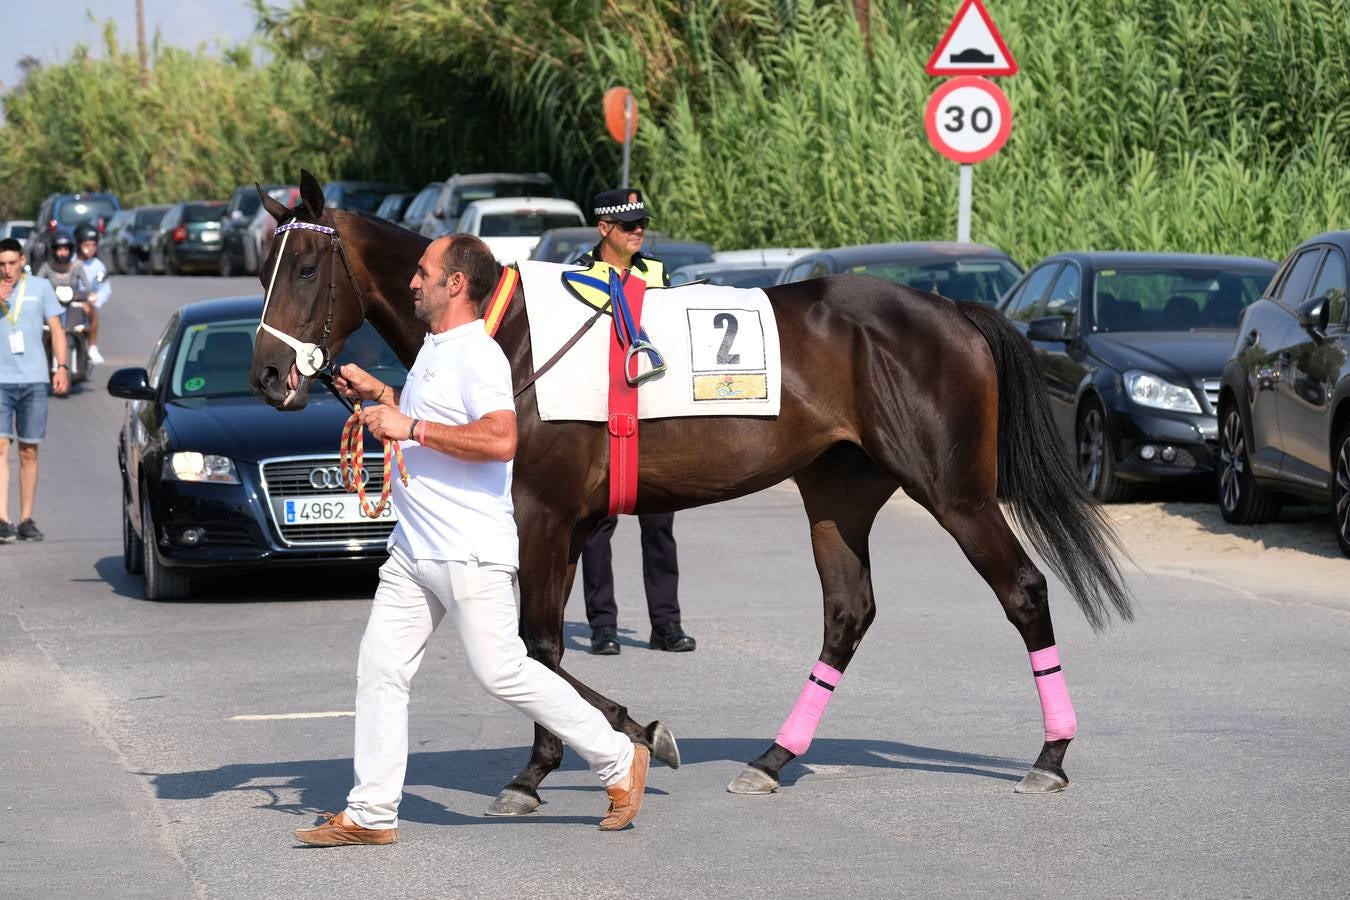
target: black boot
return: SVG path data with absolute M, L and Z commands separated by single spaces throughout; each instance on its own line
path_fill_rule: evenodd
M 661 625 L 653 626 L 648 646 L 652 649 L 675 652 L 687 652 L 695 650 L 696 642 L 694 638 L 683 631 L 679 623 L 668 623 Z
M 593 629 L 591 641 L 591 655 L 619 655 L 622 650 L 617 639 L 617 629 L 613 626 L 601 626 Z

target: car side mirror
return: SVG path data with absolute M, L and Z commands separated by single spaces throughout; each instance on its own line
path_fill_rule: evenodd
M 120 368 L 109 377 L 107 388 L 109 394 L 115 397 L 128 400 L 151 400 L 155 398 L 156 392 L 149 384 L 147 371 L 143 368 Z
M 1067 332 L 1068 320 L 1061 316 L 1050 316 L 1032 319 L 1028 324 L 1028 338 L 1033 341 L 1052 342 L 1064 342 L 1068 341 Z
M 1320 339 L 1324 337 L 1328 323 L 1330 302 L 1326 294 L 1303 301 L 1298 310 L 1298 319 L 1300 326 Z

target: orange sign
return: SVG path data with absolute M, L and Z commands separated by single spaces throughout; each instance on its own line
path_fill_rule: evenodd
M 632 98 L 632 92 L 625 87 L 613 87 L 606 92 L 603 99 L 603 106 L 606 125 L 610 134 L 616 142 L 623 143 L 635 135 L 638 123 L 638 113 L 636 100 Z M 631 117 L 625 135 L 625 106 L 631 99 Z

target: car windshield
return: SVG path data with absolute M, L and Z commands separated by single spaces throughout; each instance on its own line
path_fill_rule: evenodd
M 559 237 L 543 242 L 536 248 L 533 259 L 557 263 L 565 263 L 571 261 L 583 253 L 590 250 L 595 242 L 593 235 L 571 238 Z
M 10 225 L 9 236 L 16 239 L 22 239 L 27 237 L 31 231 L 31 226 L 25 225 Z
M 172 398 L 216 398 L 251 395 L 250 376 L 254 338 L 260 321 L 251 318 L 190 325 L 181 338 L 173 365 L 169 393 Z M 355 363 L 392 387 L 401 388 L 406 380 L 407 371 L 392 350 L 367 321 L 348 339 L 337 359 L 338 364 Z
M 169 207 L 152 207 L 139 210 L 135 216 L 133 227 L 139 229 L 149 228 L 157 226 L 164 216 Z
M 556 197 L 556 189 L 550 180 L 527 181 L 510 180 L 480 184 L 465 185 L 454 190 L 452 196 L 452 215 L 461 216 L 469 203 L 478 200 L 502 197 Z M 568 225 L 575 224 L 569 220 Z
M 710 284 L 739 288 L 763 288 L 774 284 L 782 269 L 779 268 L 755 268 L 751 269 L 734 269 L 713 271 L 704 276 Z
M 359 189 L 347 189 L 342 192 L 341 202 L 343 208 L 347 210 L 371 213 L 378 208 L 389 192 L 377 190 Z
M 183 221 L 187 224 L 219 221 L 225 205 L 221 203 L 211 204 L 191 204 L 184 207 Z
M 552 228 L 571 227 L 586 224 L 577 214 L 568 212 L 552 213 L 524 210 L 516 212 L 483 215 L 478 233 L 482 237 L 532 237 Z
M 1213 268 L 1167 267 L 1142 269 L 1103 269 L 1096 273 L 1094 288 L 1094 331 L 1187 331 L 1200 328 L 1235 330 L 1243 308 L 1260 297 L 1273 272 Z
M 877 261 L 852 267 L 850 271 L 873 275 L 901 285 L 955 299 L 969 300 L 993 306 L 1021 274 L 1010 262 L 997 259 L 956 259 L 922 264 L 909 262 Z
M 107 220 L 117 211 L 115 206 L 110 200 L 100 199 L 89 199 L 85 200 L 72 200 L 61 204 L 56 216 L 60 224 L 71 226 L 86 222 L 93 222 L 101 218 Z
M 710 247 L 695 245 L 684 245 L 657 244 L 644 246 L 641 253 L 654 258 L 660 260 L 668 271 L 673 271 L 684 266 L 710 262 L 712 258 Z

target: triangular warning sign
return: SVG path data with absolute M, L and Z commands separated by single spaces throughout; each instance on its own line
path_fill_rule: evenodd
M 1016 74 L 1018 67 L 981 0 L 965 0 L 927 64 L 926 72 L 933 76 L 966 75 L 998 76 Z

